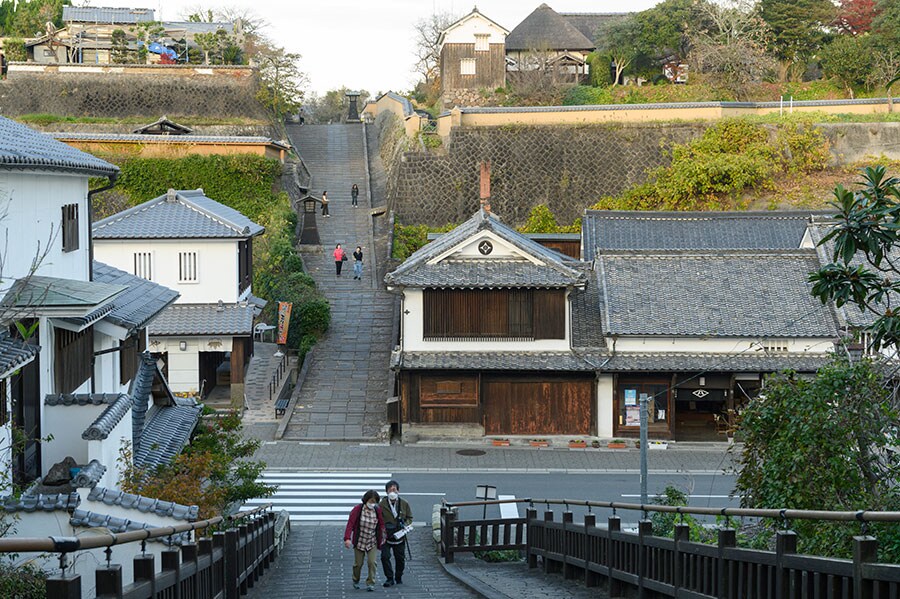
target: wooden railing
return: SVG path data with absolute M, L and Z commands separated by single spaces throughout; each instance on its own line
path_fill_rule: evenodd
M 235 599 L 252 587 L 276 557 L 280 541 L 276 534 L 276 515 L 269 511 L 271 504 L 253 510 L 192 523 L 121 533 L 101 533 L 89 536 L 34 538 L 13 537 L 0 539 L 0 553 L 46 552 L 59 554 L 60 573 L 46 579 L 46 595 L 48 599 L 68 599 L 82 597 L 81 575 L 67 575 L 69 553 L 105 547 L 107 564 L 96 568 L 96 597 L 128 599 L 161 598 L 196 599 Z M 210 531 L 213 527 L 224 528 L 194 543 L 185 543 L 179 548 L 161 551 L 161 572 L 156 572 L 155 555 L 146 553 L 146 541 L 194 531 Z M 133 558 L 134 580 L 125 586 L 121 565 L 111 563 L 112 546 L 141 542 L 141 553 Z
M 610 597 L 623 595 L 734 599 L 743 598 L 774 599 L 871 599 L 900 597 L 900 565 L 876 563 L 877 539 L 866 534 L 868 522 L 900 522 L 900 512 L 833 512 L 794 510 L 756 510 L 737 508 L 699 508 L 569 500 L 539 500 L 520 499 L 508 501 L 448 503 L 441 508 L 441 553 L 447 563 L 453 562 L 455 553 L 509 549 L 523 550 L 529 568 L 542 567 L 546 573 L 560 573 L 566 578 L 583 580 L 587 586 L 606 585 Z M 772 518 L 787 524 L 792 520 L 859 521 L 864 533 L 853 538 L 853 560 L 796 554 L 797 534 L 787 529 L 776 533 L 775 551 L 752 550 L 736 546 L 736 530 L 727 525 L 718 531 L 717 545 L 689 541 L 689 525 L 676 523 L 673 538 L 653 536 L 651 521 L 640 519 L 636 532 L 623 532 L 617 510 L 633 510 L 710 516 Z M 527 503 L 526 518 L 482 520 L 458 520 L 456 511 L 461 507 L 501 503 Z M 598 526 L 595 513 L 586 513 L 582 523 L 575 523 L 570 506 L 613 509 L 605 526 Z M 567 506 L 558 521 L 550 505 Z M 545 504 L 547 509 L 540 518 L 533 504 Z

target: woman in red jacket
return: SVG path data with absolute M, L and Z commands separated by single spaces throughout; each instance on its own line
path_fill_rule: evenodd
M 366 581 L 367 591 L 375 591 L 376 555 L 383 545 L 385 537 L 385 527 L 383 517 L 378 504 L 380 498 L 378 492 L 374 490 L 369 490 L 364 494 L 360 505 L 356 506 L 351 510 L 344 534 L 344 543 L 346 547 L 354 549 L 354 562 L 352 576 L 354 588 L 359 589 L 361 571 L 364 559 L 368 561 L 368 575 Z

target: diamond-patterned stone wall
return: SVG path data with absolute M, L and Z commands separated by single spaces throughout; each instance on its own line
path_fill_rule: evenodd
M 615 195 L 632 185 L 644 182 L 648 171 L 668 163 L 666 148 L 675 143 L 683 143 L 701 134 L 706 126 L 699 124 L 665 125 L 508 126 L 476 128 L 454 128 L 446 145 L 437 152 L 405 151 L 402 142 L 384 152 L 389 166 L 388 204 L 402 222 L 435 225 L 462 222 L 479 207 L 479 165 L 483 159 L 491 162 L 491 204 L 493 210 L 515 227 L 524 223 L 533 206 L 547 204 L 562 224 L 569 224 L 581 215 L 585 208 L 604 196 Z

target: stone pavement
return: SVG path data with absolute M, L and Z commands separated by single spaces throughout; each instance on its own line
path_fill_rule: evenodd
M 609 595 L 599 588 L 587 588 L 583 582 L 564 578 L 558 574 L 544 574 L 541 568 L 529 569 L 525 561 L 502 563 L 489 563 L 476 558 L 470 554 L 457 554 L 454 564 L 448 566 L 447 570 L 488 599 L 518 599 L 522 598 L 535 599 L 603 599 Z
M 318 524 L 293 526 L 283 551 L 270 569 L 247 595 L 248 599 L 293 599 L 308 598 L 323 599 L 371 596 L 377 594 L 399 599 L 465 599 L 479 596 L 445 572 L 438 561 L 433 548 L 430 526 L 418 528 L 411 535 L 410 547 L 411 557 L 407 561 L 407 568 L 403 584 L 386 589 L 381 586 L 384 580 L 379 559 L 375 594 L 352 588 L 351 575 L 353 552 L 343 547 L 342 541 L 344 524 Z M 362 580 L 364 583 L 366 570 L 364 565 Z
M 273 343 L 265 343 L 256 341 L 254 345 L 254 354 L 247 369 L 245 381 L 246 410 L 243 417 L 243 425 L 275 423 L 274 404 L 278 391 L 276 389 L 271 399 L 269 393 L 269 384 L 283 357 L 274 356 L 279 347 Z M 286 356 L 286 369 L 282 382 L 296 362 L 296 357 Z
M 443 471 L 464 472 L 468 471 L 491 472 L 602 472 L 639 471 L 640 452 L 636 449 L 623 450 L 591 449 L 580 450 L 521 447 L 499 448 L 476 444 L 450 447 L 423 444 L 401 445 L 345 443 L 306 444 L 289 441 L 265 442 L 256 453 L 255 458 L 265 461 L 268 468 L 284 468 L 314 471 L 362 471 L 369 470 L 399 472 Z M 649 471 L 655 473 L 694 472 L 720 473 L 732 468 L 732 455 L 725 444 L 684 444 L 678 448 L 651 451 L 648 457 Z M 261 438 L 273 438 L 258 427 L 249 426 L 246 430 L 246 434 Z M 465 455 L 472 449 L 483 451 L 483 455 Z
M 322 246 L 299 246 L 307 269 L 331 305 L 331 325 L 327 334 L 315 347 L 307 379 L 299 393 L 284 438 L 300 440 L 377 440 L 384 428 L 389 370 L 392 297 L 383 290 L 373 268 L 372 228 L 368 202 L 368 181 L 364 148 L 364 131 L 362 125 L 288 125 L 288 135 L 312 174 L 312 195 L 319 197 L 323 191 L 328 191 L 330 218 L 315 215 Z M 344 263 L 342 276 L 336 276 L 332 252 L 338 242 L 350 256 L 358 244 L 366 257 L 363 280 L 353 280 L 352 258 Z M 350 189 L 354 182 L 360 187 L 359 208 L 352 208 L 350 201 Z

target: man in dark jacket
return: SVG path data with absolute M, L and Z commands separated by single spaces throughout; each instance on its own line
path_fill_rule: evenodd
M 401 583 L 405 567 L 405 553 L 407 549 L 407 538 L 403 528 L 412 524 L 412 512 L 408 502 L 399 497 L 399 484 L 392 479 L 384 486 L 387 494 L 379 503 L 384 520 L 386 533 L 386 541 L 381 550 L 381 560 L 386 581 L 383 586 L 388 587 Z M 391 557 L 392 552 L 396 565 L 396 571 L 392 568 Z M 399 531 L 400 537 L 396 536 Z

